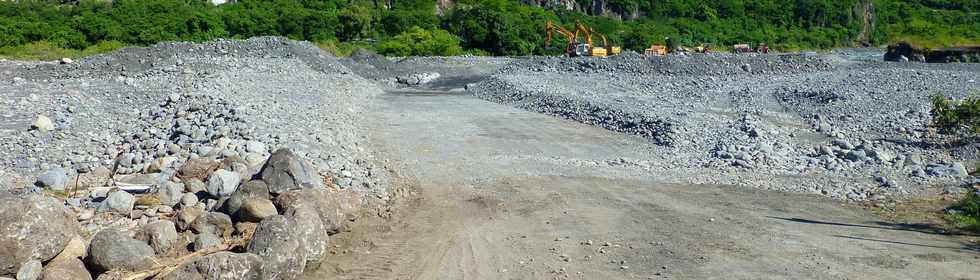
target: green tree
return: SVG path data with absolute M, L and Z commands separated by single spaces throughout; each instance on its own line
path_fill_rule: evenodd
M 360 39 L 366 38 L 370 33 L 373 21 L 370 9 L 368 7 L 361 5 L 352 5 L 339 11 L 339 21 L 341 24 L 341 33 L 339 37 L 349 40 Z

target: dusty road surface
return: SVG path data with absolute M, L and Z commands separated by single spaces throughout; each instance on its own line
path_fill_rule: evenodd
M 380 97 L 373 111 L 374 132 L 370 139 L 418 193 L 393 217 L 383 223 L 359 222 L 350 233 L 336 236 L 335 255 L 306 276 L 310 279 L 817 279 L 980 279 L 980 249 L 970 244 L 973 237 L 938 234 L 926 227 L 888 224 L 859 206 L 816 196 L 764 191 L 734 186 L 685 185 L 664 183 L 672 174 L 654 174 L 626 164 L 617 164 L 617 158 L 642 158 L 653 151 L 651 141 L 484 101 L 460 92 L 390 92 Z

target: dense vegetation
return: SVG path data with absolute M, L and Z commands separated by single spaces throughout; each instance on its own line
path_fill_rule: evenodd
M 580 12 L 526 5 L 518 0 L 457 0 L 454 7 L 437 16 L 435 0 L 389 0 L 390 7 L 375 6 L 386 1 L 348 0 L 240 0 L 236 3 L 214 6 L 202 0 L 106 0 L 56 1 L 23 0 L 0 2 L 0 55 L 43 57 L 37 50 L 80 55 L 125 45 L 142 45 L 171 40 L 201 41 L 217 38 L 243 38 L 266 35 L 277 35 L 317 42 L 334 50 L 344 52 L 356 46 L 370 47 L 389 55 L 449 55 L 465 53 L 503 55 L 556 54 L 558 50 L 544 49 L 544 22 L 551 19 L 569 26 L 577 19 L 608 35 L 611 42 L 640 52 L 652 43 L 663 43 L 668 36 L 685 45 L 708 43 L 723 47 L 738 42 L 767 42 L 779 49 L 818 49 L 852 45 L 861 39 L 878 45 L 896 40 L 909 40 L 930 45 L 977 43 L 980 39 L 980 2 L 952 0 L 670 0 L 661 1 L 607 0 L 610 11 L 642 15 L 634 19 L 621 20 L 617 17 L 590 16 Z M 874 32 L 866 32 L 862 8 L 865 1 L 874 1 L 878 22 Z M 578 0 L 583 7 L 595 0 Z
M 941 132 L 963 134 L 967 136 L 980 135 L 980 96 L 973 96 L 960 101 L 953 100 L 940 95 L 934 95 L 932 102 L 931 117 L 932 115 L 933 126 L 939 128 Z

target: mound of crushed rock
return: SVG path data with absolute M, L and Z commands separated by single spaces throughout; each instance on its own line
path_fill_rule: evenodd
M 0 62 L 0 155 L 0 200 L 12 202 L 0 205 L 0 227 L 6 232 L 28 233 L 0 236 L 0 245 L 14 256 L 0 259 L 0 277 L 43 275 L 44 279 L 114 279 L 133 276 L 178 279 L 296 279 L 308 264 L 315 264 L 328 253 L 329 235 L 340 232 L 365 209 L 385 206 L 389 198 L 387 170 L 377 164 L 365 146 L 358 127 L 364 107 L 380 90 L 368 81 L 354 74 L 337 59 L 307 43 L 278 38 L 256 38 L 243 41 L 221 40 L 199 44 L 165 43 L 143 48 L 130 48 L 69 63 Z
M 946 66 L 849 61 L 828 55 L 737 55 L 591 58 L 533 58 L 515 62 L 469 89 L 478 97 L 489 100 L 644 137 L 660 145 L 657 158 L 622 159 L 616 162 L 644 167 L 657 174 L 673 174 L 679 178 L 664 178 L 684 183 L 733 184 L 770 189 L 821 194 L 840 199 L 875 201 L 918 194 L 935 185 L 961 186 L 976 180 L 970 174 L 979 158 L 980 143 L 963 143 L 956 137 L 938 134 L 930 128 L 929 99 L 934 93 L 962 99 L 980 85 L 980 68 L 968 65 L 950 65 Z

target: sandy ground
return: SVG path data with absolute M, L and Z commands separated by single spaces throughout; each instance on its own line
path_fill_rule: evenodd
M 817 196 L 765 191 L 735 186 L 685 185 L 661 183 L 672 174 L 655 174 L 606 161 L 622 157 L 641 157 L 653 150 L 650 141 L 492 103 L 458 92 L 390 92 L 380 97 L 369 119 L 375 120 L 370 140 L 390 162 L 416 194 L 401 203 L 394 217 L 362 220 L 348 233 L 334 236 L 334 253 L 318 270 L 308 272 L 307 279 L 797 279 L 980 279 L 980 248 L 975 244 L 978 237 L 940 234 L 927 226 L 890 224 L 863 207 Z

